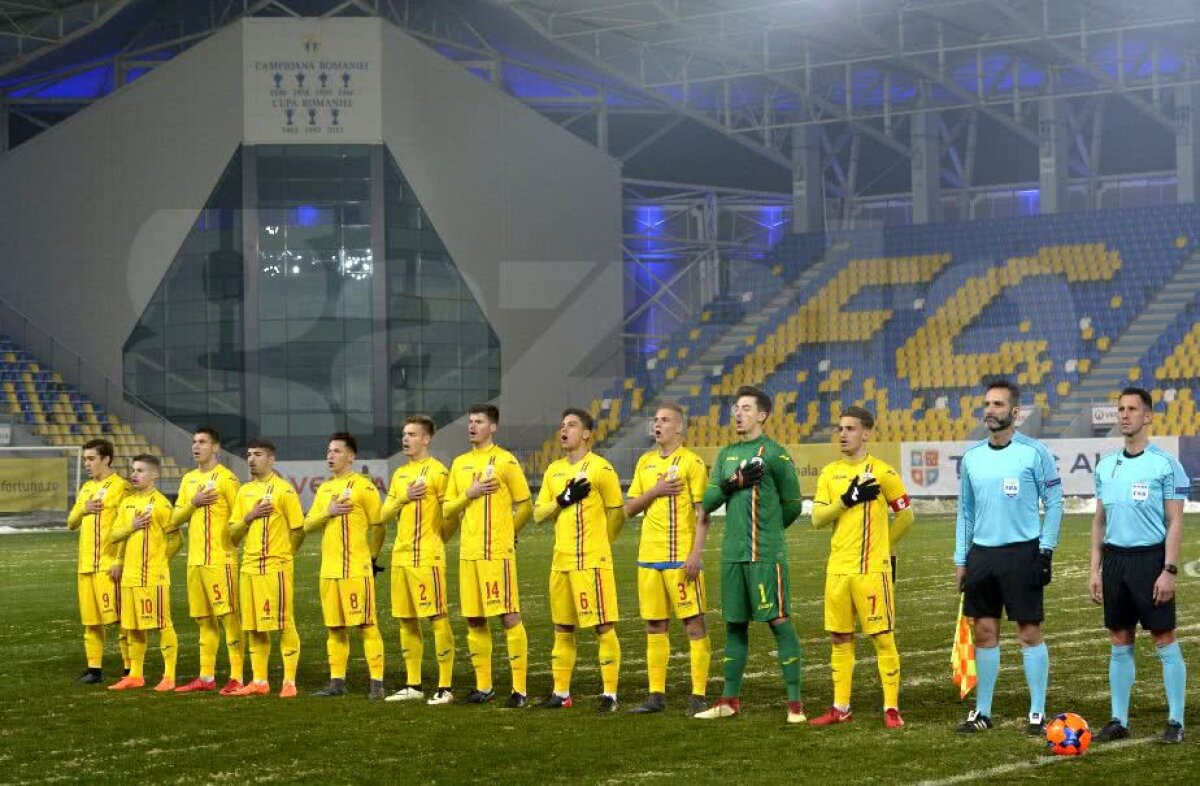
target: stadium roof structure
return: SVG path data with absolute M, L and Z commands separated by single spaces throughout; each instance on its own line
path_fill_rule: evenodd
M 943 175 L 949 186 L 1036 179 L 1039 106 L 1049 100 L 1064 106 L 1072 137 L 1070 174 L 1083 177 L 1123 171 L 1152 172 L 1171 168 L 1177 90 L 1200 83 L 1200 5 L 1192 0 L 700 0 L 16 0 L 0 0 L 0 107 L 10 115 L 8 144 L 17 144 L 131 81 L 242 16 L 383 16 L 467 69 L 623 160 L 628 176 L 786 191 L 790 189 L 793 139 L 801 129 L 818 127 L 833 188 L 849 193 L 901 191 L 908 177 L 913 115 L 930 112 L 947 153 Z M 974 152 L 982 144 L 1000 163 L 976 162 Z

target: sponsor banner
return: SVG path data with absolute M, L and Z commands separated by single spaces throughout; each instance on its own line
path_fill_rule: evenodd
M 812 498 L 816 494 L 818 478 L 822 467 L 842 457 L 837 443 L 825 443 L 790 445 L 785 446 L 795 463 L 800 482 L 802 495 L 807 498 Z M 879 442 L 868 445 L 870 454 L 900 470 L 901 443 Z M 720 448 L 714 447 L 691 448 L 704 460 L 710 471 Z
M 12 442 L 12 422 L 5 421 L 0 423 L 0 446 L 9 446 Z
M 1107 404 L 1103 405 L 1092 405 L 1092 422 L 1093 426 L 1111 426 L 1117 424 L 1117 408 L 1115 404 Z
M 0 513 L 26 513 L 38 511 L 67 510 L 69 461 L 65 458 L 23 458 L 19 459 L 0 459 Z
M 379 20 L 364 19 L 250 19 L 244 20 L 243 47 L 244 140 L 246 144 L 309 144 L 380 143 L 382 139 L 382 34 Z
M 299 494 L 302 505 L 306 514 L 316 494 L 317 489 L 330 475 L 326 461 L 277 461 L 274 469 L 292 484 Z M 378 459 L 364 460 L 360 459 L 355 461 L 355 469 L 365 475 L 371 477 L 381 494 L 385 493 L 390 476 L 387 459 Z
M 1179 437 L 1179 458 L 1192 484 L 1193 491 L 1192 498 L 1198 499 L 1197 494 L 1200 490 L 1200 436 Z
M 906 442 L 901 445 L 901 474 L 911 496 L 958 496 L 959 467 L 963 453 L 978 442 L 962 441 L 958 442 Z M 1103 455 L 1122 449 L 1123 441 L 1120 437 L 1084 439 L 1052 439 L 1042 441 L 1055 457 L 1062 482 L 1063 494 L 1075 496 L 1092 496 L 1095 492 L 1093 477 L 1094 468 Z M 1180 439 L 1176 437 L 1152 437 L 1152 443 L 1174 455 L 1179 455 Z

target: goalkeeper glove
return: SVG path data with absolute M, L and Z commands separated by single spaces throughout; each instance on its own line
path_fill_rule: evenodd
M 1051 583 L 1052 579 L 1052 563 L 1053 551 L 1049 549 L 1040 549 L 1037 560 L 1034 587 L 1043 587 Z
M 720 488 L 727 497 L 738 491 L 757 484 L 765 473 L 764 463 L 760 457 L 754 456 L 737 470 L 729 477 L 720 483 Z
M 841 496 L 841 500 L 847 509 L 859 504 L 873 501 L 878 498 L 881 492 L 879 484 L 873 477 L 869 477 L 860 484 L 858 475 L 851 480 L 849 488 Z
M 564 489 L 556 498 L 556 502 L 560 508 L 565 508 L 578 503 L 582 500 L 587 497 L 591 489 L 591 483 L 585 478 L 577 478 L 570 480 Z
M 890 555 L 890 564 L 892 580 L 893 586 L 896 581 L 897 561 L 897 557 L 894 555 Z
M 384 568 L 378 564 L 377 558 L 373 557 L 371 560 L 371 566 L 373 575 L 377 575 L 382 572 L 383 572 Z

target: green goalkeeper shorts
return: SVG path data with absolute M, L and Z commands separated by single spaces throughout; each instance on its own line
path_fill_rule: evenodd
M 788 565 L 781 562 L 730 562 L 722 564 L 721 577 L 722 617 L 728 622 L 768 622 L 787 615 L 790 602 Z

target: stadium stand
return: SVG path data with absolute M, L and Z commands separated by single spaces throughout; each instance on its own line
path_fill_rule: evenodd
M 824 440 L 842 407 L 853 402 L 876 409 L 879 440 L 964 440 L 978 423 L 979 384 L 990 375 L 1010 375 L 1033 393 L 1026 404 L 1047 413 L 1065 401 L 1197 248 L 1200 206 L 1181 205 L 846 232 L 786 237 L 763 263 L 734 267 L 726 293 L 703 309 L 696 322 L 675 333 L 646 363 L 590 405 L 603 426 L 598 443 L 617 432 L 630 417 L 645 419 L 657 396 L 735 326 L 758 323 L 716 369 L 705 370 L 702 383 L 690 385 L 680 400 L 690 413 L 690 441 L 696 445 L 717 445 L 732 439 L 727 412 L 733 392 L 742 384 L 762 385 L 773 397 L 777 413 L 773 433 L 784 443 Z M 1156 387 L 1170 390 L 1159 433 L 1195 434 L 1200 422 L 1191 390 L 1200 371 L 1200 335 L 1193 302 L 1157 339 L 1130 381 L 1153 379 Z M 777 310 L 768 304 L 806 271 L 811 271 L 803 287 Z M 551 437 L 529 463 L 536 472 L 557 454 L 557 440 Z
M 173 457 L 163 455 L 162 451 L 102 407 L 73 387 L 65 383 L 61 375 L 48 368 L 32 355 L 15 344 L 7 336 L 0 336 L 0 385 L 9 414 L 15 422 L 27 426 L 49 446 L 79 446 L 93 438 L 105 438 L 114 443 L 115 463 L 122 466 L 134 455 L 148 453 L 161 457 L 163 462 L 161 475 L 163 480 L 176 480 L 184 474 Z

